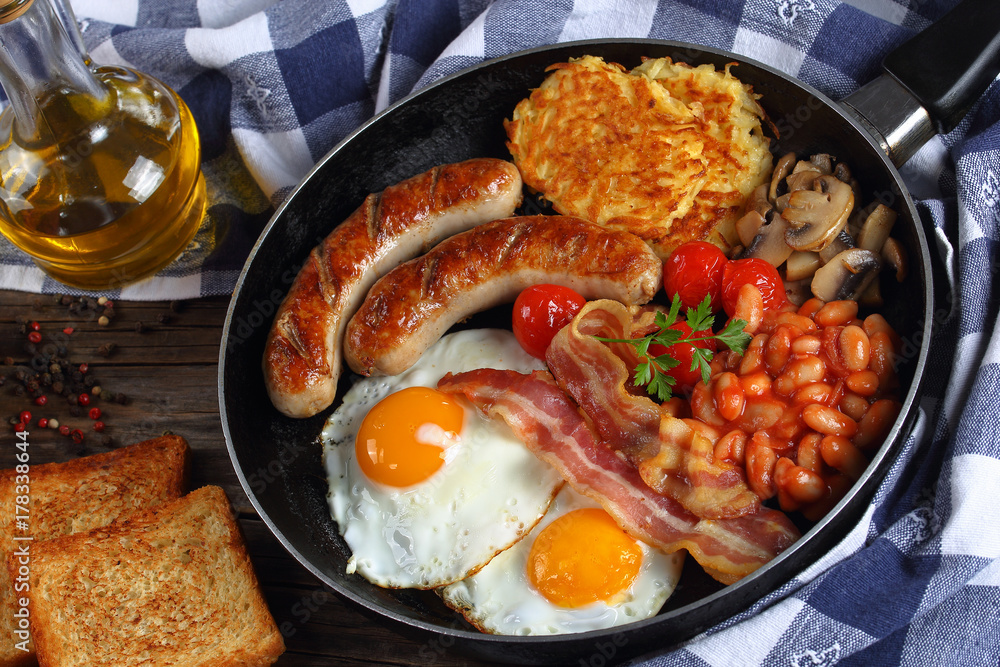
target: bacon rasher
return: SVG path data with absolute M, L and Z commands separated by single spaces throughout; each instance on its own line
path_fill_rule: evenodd
M 595 434 L 570 398 L 561 390 L 546 370 L 526 375 L 511 371 L 481 369 L 442 378 L 438 386 L 443 391 L 463 394 L 486 415 L 503 419 L 535 455 L 554 466 L 574 489 L 600 503 L 629 534 L 668 553 L 685 548 L 711 576 L 726 584 L 732 583 L 761 567 L 798 539 L 800 533 L 783 513 L 763 507 L 751 514 L 731 519 L 701 519 L 685 509 L 671 497 L 658 493 L 645 484 L 635 468 L 597 440 Z
M 574 399 L 593 424 L 600 439 L 625 456 L 638 470 L 644 481 L 656 491 L 670 496 L 700 518 L 731 518 L 755 512 L 760 504 L 759 497 L 746 484 L 743 469 L 725 461 L 714 461 L 714 443 L 681 420 L 661 411 L 660 406 L 647 396 L 631 392 L 631 370 L 640 362 L 632 345 L 618 343 L 606 344 L 593 337 L 628 339 L 633 337 L 643 313 L 612 300 L 598 300 L 587 303 L 570 324 L 556 335 L 545 354 L 548 367 L 561 388 Z

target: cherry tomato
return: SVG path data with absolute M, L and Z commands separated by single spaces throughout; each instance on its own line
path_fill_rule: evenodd
M 765 310 L 771 310 L 779 308 L 786 303 L 787 299 L 783 282 L 775 267 L 763 259 L 755 258 L 733 260 L 728 263 L 725 269 L 722 286 L 722 299 L 725 312 L 731 317 L 734 313 L 739 291 L 743 284 L 753 284 L 760 290 L 763 300 Z
M 657 344 L 650 345 L 649 353 L 655 357 L 666 353 L 681 363 L 676 366 L 664 372 L 675 379 L 673 390 L 674 395 L 687 394 L 702 379 L 700 370 L 691 370 L 695 347 L 710 350 L 714 353 L 717 349 L 717 340 L 698 341 L 694 343 L 679 342 L 692 338 L 712 335 L 712 330 L 707 330 L 694 333 L 686 321 L 679 321 L 668 327 L 683 332 L 680 341 L 668 347 Z
M 529 287 L 521 292 L 514 303 L 512 326 L 516 338 L 524 350 L 536 358 L 544 359 L 546 349 L 556 333 L 572 320 L 587 301 L 579 294 L 570 288 L 551 284 L 541 284 Z
M 691 241 L 681 245 L 673 251 L 664 264 L 663 282 L 667 296 L 672 300 L 675 293 L 680 295 L 682 305 L 686 308 L 695 308 L 703 301 L 706 295 L 710 295 L 713 313 L 722 306 L 721 291 L 724 270 L 728 260 L 721 250 L 713 244 L 700 241 Z

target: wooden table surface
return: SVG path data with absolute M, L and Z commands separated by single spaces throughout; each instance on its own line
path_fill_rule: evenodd
M 59 461 L 149 439 L 168 431 L 186 438 L 193 451 L 192 488 L 212 483 L 224 487 L 240 519 L 252 559 L 272 613 L 284 637 L 287 650 L 276 665 L 287 667 L 325 665 L 468 665 L 480 663 L 453 654 L 432 640 L 418 641 L 402 635 L 342 600 L 294 560 L 260 520 L 241 486 L 229 458 L 220 420 L 217 395 L 217 365 L 221 335 L 228 299 L 223 297 L 174 302 L 116 302 L 106 324 L 99 318 L 106 308 L 94 302 L 0 290 L 0 373 L 5 379 L 0 389 L 0 413 L 3 443 L 12 443 L 14 430 L 8 419 L 27 409 L 35 419 L 46 415 L 85 433 L 82 444 L 52 429 L 31 428 L 32 464 Z M 47 345 L 62 345 L 73 365 L 88 363 L 87 374 L 102 390 L 90 407 L 101 407 L 104 433 L 94 432 L 88 412 L 71 407 L 68 400 L 50 391 L 47 405 L 38 407 L 28 395 L 20 395 L 17 367 L 30 365 L 33 353 L 27 348 L 31 322 L 37 322 L 42 339 L 35 351 Z M 13 446 L 0 447 L 0 469 L 15 465 Z M 112 443 L 102 442 L 102 435 L 112 438 Z

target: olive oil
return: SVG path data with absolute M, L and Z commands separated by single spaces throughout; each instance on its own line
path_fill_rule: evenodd
M 39 103 L 38 122 L 49 130 L 43 139 L 19 137 L 10 114 L 0 115 L 0 185 L 6 191 L 0 205 L 0 229 L 16 245 L 27 252 L 46 273 L 66 284 L 94 290 L 112 289 L 155 272 L 174 259 L 189 243 L 202 221 L 206 191 L 200 169 L 200 147 L 196 127 L 186 104 L 161 84 L 129 70 L 102 68 L 97 73 L 110 92 L 101 105 L 86 96 L 56 92 Z
M 29 255 L 47 274 L 68 285 L 93 290 L 111 290 L 152 274 L 171 262 L 186 248 L 204 219 L 205 186 L 200 167 L 200 146 L 197 129 L 189 109 L 175 92 L 155 79 L 125 67 L 90 67 L 89 59 L 75 50 L 65 28 L 55 21 L 47 0 L 36 0 L 22 16 L 0 26 L 21 32 L 6 40 L 0 32 L 0 74 L 11 104 L 0 116 L 0 232 Z

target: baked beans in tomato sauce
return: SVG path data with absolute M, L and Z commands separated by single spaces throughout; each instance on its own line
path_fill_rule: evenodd
M 779 311 L 762 312 L 750 290 L 736 310 L 749 322 L 745 330 L 754 336 L 744 354 L 730 352 L 714 358 L 709 383 L 699 382 L 691 393 L 688 424 L 714 442 L 714 457 L 745 468 L 748 485 L 763 500 L 774 498 L 784 512 L 800 511 L 808 520 L 819 520 L 866 470 L 871 453 L 882 443 L 901 409 L 894 359 L 901 340 L 885 318 L 875 313 L 859 320 L 857 302 L 851 300 L 827 302 L 812 298 L 797 308 L 789 304 Z M 681 401 L 671 401 L 674 410 L 683 410 Z

